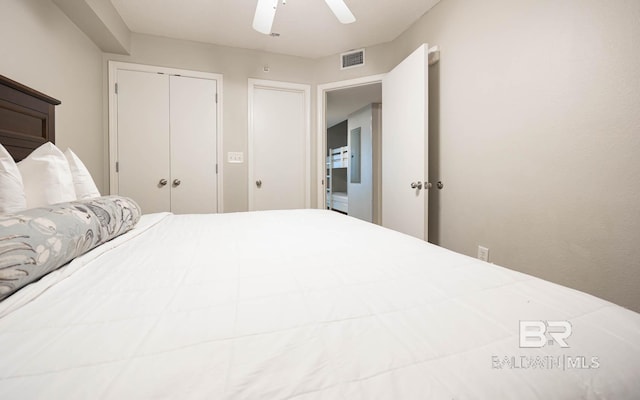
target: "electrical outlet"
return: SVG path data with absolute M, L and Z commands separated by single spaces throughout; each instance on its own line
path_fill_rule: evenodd
M 481 246 L 478 246 L 478 249 L 477 258 L 484 261 L 488 262 L 489 260 L 489 249 L 485 247 Z
M 243 152 L 228 152 L 228 162 L 231 163 L 243 163 Z

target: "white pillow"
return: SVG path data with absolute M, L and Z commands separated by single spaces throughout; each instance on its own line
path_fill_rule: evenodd
M 76 196 L 71 172 L 67 160 L 64 155 L 56 146 L 49 142 L 47 142 L 36 149 L 26 158 L 21 161 L 17 164 L 21 174 L 28 208 L 42 207 L 47 205 L 76 200 Z
M 64 154 L 68 162 L 72 176 L 76 196 L 78 200 L 93 198 L 101 196 L 89 172 L 84 164 L 69 147 L 64 153 Z
M 0 214 L 12 214 L 23 210 L 27 208 L 22 178 L 19 170 L 12 157 L 4 147 L 0 143 Z

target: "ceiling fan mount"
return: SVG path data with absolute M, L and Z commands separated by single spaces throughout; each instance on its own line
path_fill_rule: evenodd
M 275 15 L 279 0 L 258 0 L 252 27 L 257 31 L 270 36 Z M 354 16 L 343 0 L 324 0 L 339 21 L 344 24 L 348 24 L 356 21 Z M 283 5 L 286 5 L 287 0 L 281 0 Z

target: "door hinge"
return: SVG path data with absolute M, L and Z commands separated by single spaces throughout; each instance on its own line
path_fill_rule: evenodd
M 218 103 L 218 93 L 216 93 L 215 96 L 215 102 Z
M 115 83 L 115 94 L 118 94 L 118 83 Z
M 216 164 L 215 169 L 215 173 L 218 174 L 218 164 Z
M 119 163 L 120 162 L 116 161 L 115 166 L 116 173 L 120 172 L 119 171 Z

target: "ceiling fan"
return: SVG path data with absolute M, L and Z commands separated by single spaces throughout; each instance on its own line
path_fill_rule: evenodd
M 258 0 L 255 14 L 253 22 L 253 28 L 259 32 L 267 35 L 271 34 L 271 30 L 279 0 Z M 324 0 L 340 22 L 344 24 L 355 22 L 355 18 L 343 0 Z M 286 6 L 286 0 L 282 0 L 282 4 Z

